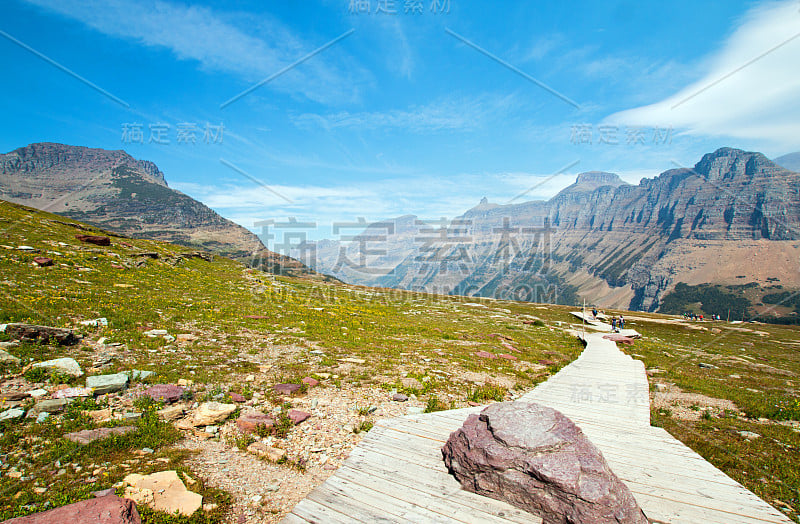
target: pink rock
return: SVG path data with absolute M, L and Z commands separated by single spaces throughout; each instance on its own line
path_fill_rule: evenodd
M 604 339 L 607 339 L 615 342 L 619 342 L 624 344 L 633 345 L 633 339 L 629 337 L 619 334 L 611 334 L 603 336 Z
M 506 342 L 502 342 L 501 345 L 510 351 L 519 352 L 519 350 L 514 347 L 510 344 Z
M 293 422 L 293 423 L 297 425 L 306 420 L 312 415 L 304 411 L 296 410 L 289 410 L 288 416 Z
M 492 353 L 484 351 L 479 351 L 475 353 L 475 355 L 482 358 L 495 359 L 496 357 L 497 356 Z
M 90 235 L 76 234 L 75 238 L 83 242 L 101 246 L 110 246 L 111 244 L 109 237 L 97 235 Z
M 85 500 L 43 512 L 7 520 L 3 524 L 44 524 L 67 523 L 96 524 L 141 524 L 141 519 L 137 511 L 135 503 L 131 500 L 111 495 Z
M 115 264 L 111 264 L 111 268 L 116 269 L 125 269 L 124 266 L 119 265 Z
M 644 524 L 648 521 L 629 490 L 611 470 L 600 452 L 573 422 L 558 411 L 534 403 L 504 402 L 490 405 L 479 413 L 470 415 L 462 427 L 452 433 L 442 450 L 445 464 L 464 489 L 509 503 L 544 518 L 546 523 L 586 522 L 595 524 Z
M 518 360 L 517 357 L 509 354 L 499 354 L 498 356 L 501 358 L 509 360 Z
M 546 359 L 542 359 L 538 360 L 538 362 L 539 364 L 548 366 L 550 365 L 554 365 L 555 363 L 554 361 Z
M 311 387 L 319 385 L 319 381 L 311 377 L 306 377 L 301 380 L 301 381 Z
M 60 398 L 64 398 L 87 397 L 92 396 L 93 393 L 91 388 L 77 387 L 69 387 L 71 388 L 66 388 L 56 391 L 52 394 L 52 398 L 56 399 Z
M 163 401 L 167 403 L 172 403 L 180 399 L 186 390 L 180 386 L 169 384 L 156 384 L 145 390 L 142 394 L 151 398 L 156 401 Z
M 33 262 L 40 267 L 54 266 L 53 265 L 54 263 L 53 259 L 46 257 L 34 257 Z
M 299 384 L 282 383 L 284 384 L 277 384 L 272 387 L 278 393 L 287 395 L 291 395 L 297 392 L 302 388 Z
M 88 443 L 115 435 L 121 435 L 135 430 L 136 428 L 132 426 L 121 426 L 117 427 L 107 427 L 89 430 L 84 430 L 63 435 L 65 439 L 84 445 Z
M 245 318 L 252 319 L 267 319 L 271 318 L 269 316 L 261 315 L 246 315 Z
M 237 393 L 230 393 L 230 395 L 231 399 L 235 402 L 245 402 L 246 398 L 242 395 Z
M 256 431 L 257 426 L 263 425 L 267 428 L 271 428 L 274 424 L 274 419 L 266 414 L 258 412 L 251 412 L 240 415 L 236 422 L 238 428 L 242 431 L 251 433 Z

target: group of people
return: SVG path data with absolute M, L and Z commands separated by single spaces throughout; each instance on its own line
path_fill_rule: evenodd
M 617 316 L 612 317 L 611 322 L 612 328 L 612 332 L 618 332 L 623 329 L 625 321 L 623 315 Z M 597 307 L 593 307 L 591 311 L 594 320 L 597 320 L 598 314 L 603 315 L 605 314 L 601 311 L 598 311 Z
M 698 315 L 699 314 L 687 312 L 683 314 L 684 319 L 689 320 L 697 321 L 701 321 L 705 320 L 703 313 Z M 718 314 L 711 315 L 711 320 L 721 320 L 721 316 Z

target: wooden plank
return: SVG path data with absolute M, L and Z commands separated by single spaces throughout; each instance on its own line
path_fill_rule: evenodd
M 314 490 L 304 499 L 293 508 L 292 514 L 300 518 L 306 522 L 318 524 L 346 524 L 354 522 L 371 522 L 371 521 L 360 520 L 354 516 L 343 513 L 328 506 L 320 503 L 314 500 Z
M 508 521 L 520 523 L 530 522 L 531 517 L 528 513 L 501 502 L 464 491 L 454 477 L 448 473 L 443 464 L 440 470 L 427 468 L 399 460 L 395 457 L 366 450 L 359 450 L 357 455 L 346 466 L 337 471 L 337 475 L 341 474 L 348 475 L 358 473 L 380 478 L 388 482 L 393 482 L 399 489 L 408 488 L 426 490 L 436 493 L 450 500 L 455 500 L 464 507 L 501 516 L 498 512 L 504 513 L 503 517 Z
M 356 471 L 350 470 L 338 471 L 336 477 L 393 498 L 416 505 L 425 510 L 444 515 L 457 521 L 467 522 L 476 521 L 492 524 L 507 524 L 511 521 L 506 518 L 506 513 L 525 513 L 504 502 L 488 499 L 492 503 L 487 503 L 483 508 L 471 507 L 466 507 L 464 497 L 459 495 L 469 492 L 459 490 L 447 493 L 431 490 L 427 490 L 405 484 L 401 489 L 393 481 L 368 472 Z

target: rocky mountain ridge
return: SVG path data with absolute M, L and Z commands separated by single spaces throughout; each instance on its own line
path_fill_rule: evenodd
M 446 226 L 427 230 L 416 221 L 418 229 L 368 247 L 385 252 L 384 261 L 403 256 L 403 261 L 377 278 L 361 270 L 358 283 L 427 291 L 542 301 L 557 300 L 567 302 L 585 298 L 592 304 L 656 311 L 662 298 L 680 282 L 693 285 L 709 283 L 738 284 L 753 282 L 764 287 L 780 283 L 789 287 L 800 287 L 797 264 L 800 254 L 800 174 L 786 170 L 760 154 L 726 147 L 705 155 L 693 168 L 675 168 L 631 186 L 612 173 L 592 172 L 579 175 L 576 182 L 547 201 L 534 201 L 502 206 L 483 202 Z M 330 246 L 317 252 L 319 270 L 339 275 L 340 268 L 331 265 Z M 343 249 L 354 256 L 360 247 L 352 242 Z
M 299 262 L 267 250 L 255 234 L 223 217 L 202 203 L 168 186 L 165 176 L 153 162 L 135 159 L 123 150 L 115 151 L 54 143 L 35 143 L 0 155 L 0 199 L 60 214 L 129 236 L 159 240 L 206 249 L 274 272 L 299 275 L 312 273 Z

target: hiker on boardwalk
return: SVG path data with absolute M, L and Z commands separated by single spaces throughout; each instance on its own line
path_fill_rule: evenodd
M 598 311 L 596 307 L 592 309 L 592 312 L 594 320 L 596 320 L 598 315 Z
M 616 332 L 617 321 L 617 317 L 615 316 L 611 319 L 612 332 Z
M 619 330 L 625 329 L 624 328 L 624 317 L 621 315 L 620 314 L 618 321 Z

